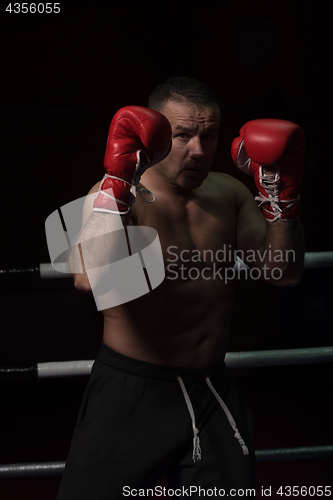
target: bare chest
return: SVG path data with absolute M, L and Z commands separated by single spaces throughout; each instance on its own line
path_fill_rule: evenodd
M 153 227 L 158 233 L 162 249 L 167 275 L 182 272 L 184 278 L 191 268 L 193 273 L 196 269 L 200 270 L 205 269 L 209 272 L 218 264 L 223 267 L 232 265 L 235 243 L 235 235 L 236 213 L 232 204 L 212 199 L 197 199 L 181 205 L 166 204 L 165 200 L 157 200 L 145 207 L 142 200 L 140 213 L 137 220 L 138 225 Z

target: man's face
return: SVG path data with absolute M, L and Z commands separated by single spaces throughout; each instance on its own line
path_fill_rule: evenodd
M 200 186 L 208 174 L 214 159 L 217 147 L 218 134 L 220 118 L 220 114 L 217 107 L 201 107 L 187 103 L 172 101 L 168 101 L 162 112 L 169 119 L 172 129 L 172 148 L 168 156 L 154 168 L 163 179 L 174 188 L 183 191 L 194 189 Z

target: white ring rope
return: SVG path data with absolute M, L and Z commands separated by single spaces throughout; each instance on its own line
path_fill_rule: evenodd
M 333 267 L 333 251 L 323 251 L 321 252 L 306 252 L 305 255 L 304 267 L 307 269 L 310 268 L 318 268 Z
M 282 461 L 297 460 L 312 459 L 329 458 L 333 456 L 333 445 L 328 445 L 324 446 L 315 446 L 292 448 L 269 449 L 257 450 L 255 451 L 256 461 L 259 462 Z M 35 463 L 13 464 L 0 465 L 0 478 L 22 477 L 26 477 L 52 475 L 62 475 L 65 467 L 65 462 L 46 462 L 44 463 Z
M 333 362 L 333 346 L 326 347 L 288 349 L 255 351 L 237 352 L 230 352 L 226 354 L 225 361 L 228 368 L 237 368 L 292 365 Z M 0 366 L 0 379 L 48 378 L 59 377 L 89 376 L 94 360 L 77 360 L 75 361 L 51 362 L 45 362 L 32 365 L 16 366 Z
M 91 370 L 94 362 L 93 360 L 76 360 L 78 361 L 54 362 L 49 362 L 39 363 L 37 366 L 38 378 L 69 377 L 90 375 Z
M 257 351 L 241 352 L 228 352 L 225 357 L 226 367 L 231 368 L 257 367 L 264 366 L 278 366 L 298 364 L 307 364 L 328 362 L 333 361 L 333 345 L 327 347 L 288 349 Z M 92 360 L 87 361 L 76 361 L 60 362 L 42 363 L 38 364 L 38 378 L 59 377 L 89 375 L 93 364 Z
M 306 269 L 313 268 L 320 268 L 333 267 L 333 251 L 324 251 L 322 252 L 306 252 L 305 255 L 304 266 Z M 62 272 L 55 271 L 51 264 L 40 264 L 40 275 L 41 279 L 66 277 L 69 272 L 67 263 L 56 264 L 62 267 Z M 238 262 L 242 262 L 242 266 L 247 266 L 240 260 L 242 259 L 237 258 Z
M 63 474 L 65 462 L 47 462 L 43 463 L 34 463 L 12 464 L 0 465 L 0 477 L 2 478 L 35 476 L 54 475 Z
M 228 368 L 252 367 L 269 366 L 276 366 L 291 365 L 306 364 L 321 363 L 333 361 L 333 346 L 326 346 L 328 347 L 305 348 L 286 349 L 276 350 L 271 350 L 240 352 L 230 352 L 226 354 L 225 361 Z
M 42 279 L 64 278 L 68 278 L 70 274 L 67 262 L 56 263 L 57 270 L 54 269 L 51 263 L 42 263 L 34 265 L 22 267 L 15 267 L 0 269 L 0 277 L 7 279 L 14 277 L 36 277 Z M 322 268 L 333 267 L 333 251 L 324 251 L 320 252 L 309 252 L 305 253 L 305 260 L 304 265 L 306 269 L 315 268 Z M 236 268 L 243 267 L 248 267 L 237 256 Z

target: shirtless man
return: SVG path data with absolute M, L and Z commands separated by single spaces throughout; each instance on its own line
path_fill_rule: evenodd
M 97 193 L 96 199 L 86 204 L 80 241 L 93 240 L 96 226 L 108 227 L 106 232 L 114 230 L 113 213 L 119 211 L 124 226 L 150 226 L 158 232 L 167 273 L 162 284 L 136 300 L 104 310 L 103 347 L 95 363 L 79 416 L 59 495 L 57 500 L 114 499 L 137 495 L 145 496 L 162 474 L 168 478 L 168 486 L 184 496 L 199 498 L 199 488 L 223 489 L 254 488 L 254 452 L 251 413 L 222 361 L 227 350 L 234 293 L 233 281 L 226 279 L 228 270 L 232 269 L 236 250 L 253 257 L 248 265 L 261 271 L 263 278 L 275 286 L 292 286 L 299 282 L 303 267 L 304 248 L 297 193 L 302 160 L 302 132 L 296 125 L 280 121 L 248 123 L 233 144 L 233 157 L 238 166 L 254 175 L 264 207 L 264 216 L 252 196 L 243 184 L 229 175 L 210 171 L 217 148 L 221 112 L 215 97 L 204 84 L 185 78 L 173 78 L 162 84 L 151 94 L 148 107 L 159 112 L 151 118 L 165 138 L 163 160 L 147 168 L 149 154 L 136 134 L 137 149 L 147 151 L 140 155 L 140 164 L 146 167 L 137 186 L 153 192 L 155 200 L 149 204 L 139 193 L 134 200 L 127 185 L 119 183 L 120 172 L 114 170 L 112 153 L 106 149 L 106 168 L 111 177 L 94 185 L 89 194 Z M 75 285 L 80 290 L 91 291 L 91 284 L 86 273 L 74 273 Z M 258 163 L 278 163 L 264 154 L 280 149 L 273 154 L 280 156 L 289 148 L 287 158 L 278 166 L 266 165 L 261 172 Z M 280 166 L 281 181 L 269 190 L 264 181 L 260 185 L 259 173 L 271 182 Z M 134 107 L 130 111 L 143 123 L 150 110 Z M 227 250 L 223 262 L 218 262 L 219 273 L 214 272 L 218 251 Z M 105 198 L 104 192 L 112 186 L 118 202 Z M 165 116 L 171 125 L 172 148 L 168 154 L 168 125 Z M 284 196 L 269 196 L 278 184 Z M 271 258 L 275 251 L 286 257 L 277 261 Z M 84 252 L 80 248 L 80 259 L 86 272 Z M 270 147 L 265 146 L 262 136 L 270 137 Z M 298 171 L 296 182 L 288 170 Z M 252 154 L 246 155 L 244 143 Z

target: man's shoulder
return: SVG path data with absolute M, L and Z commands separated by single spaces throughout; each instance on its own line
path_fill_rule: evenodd
M 90 190 L 88 193 L 88 195 L 91 194 L 93 194 L 97 192 L 100 184 L 101 182 L 102 181 L 98 181 Z
M 211 202 L 222 204 L 224 208 L 231 204 L 236 207 L 237 212 L 244 203 L 253 201 L 253 196 L 247 187 L 240 181 L 234 177 L 228 174 L 219 172 L 210 172 L 206 179 L 203 194 L 206 197 L 210 198 Z
M 214 192 L 226 191 L 230 194 L 237 194 L 239 191 L 244 189 L 244 184 L 237 179 L 230 175 L 225 173 L 219 172 L 210 172 L 206 179 L 206 186 Z
M 231 184 L 236 185 L 241 182 L 234 177 L 228 174 L 221 172 L 211 171 L 208 175 L 207 179 L 223 184 Z

